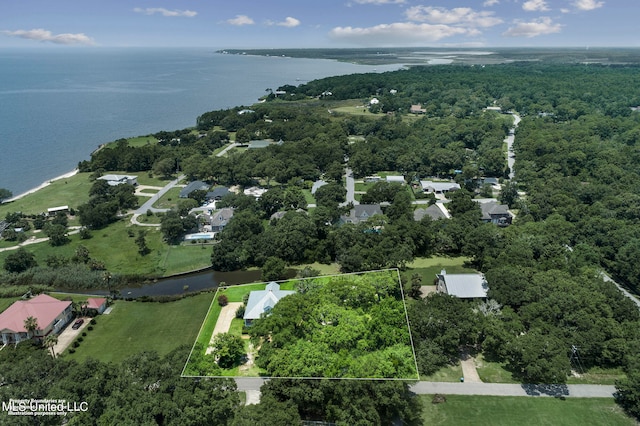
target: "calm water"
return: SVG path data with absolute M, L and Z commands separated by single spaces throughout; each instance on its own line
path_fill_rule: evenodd
M 120 138 L 148 134 L 163 130 L 175 130 L 195 125 L 197 116 L 207 111 L 255 103 L 268 87 L 274 89 L 284 84 L 297 85 L 309 80 L 330 76 L 374 71 L 374 67 L 341 63 L 333 61 L 215 54 L 214 49 L 49 49 L 7 50 L 0 51 L 0 187 L 9 189 L 16 195 L 75 168 L 78 161 L 86 159 L 99 144 Z M 399 69 L 399 65 L 375 67 L 378 72 Z

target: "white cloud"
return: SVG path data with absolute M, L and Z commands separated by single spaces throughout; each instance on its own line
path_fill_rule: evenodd
M 548 11 L 549 9 L 545 0 L 529 0 L 524 2 L 522 6 L 523 10 L 532 12 L 535 11 Z
M 561 13 L 566 14 L 571 12 L 570 9 L 564 8 L 562 8 L 560 9 Z
M 378 5 L 383 4 L 402 4 L 406 3 L 406 0 L 354 0 L 355 3 L 360 4 L 374 4 Z
M 286 17 L 284 21 L 282 22 L 276 23 L 276 25 L 290 28 L 298 26 L 302 23 L 298 19 L 291 17 Z
M 249 25 L 253 25 L 254 23 L 253 19 L 245 15 L 237 15 L 235 18 L 227 20 L 227 23 L 237 26 Z
M 195 17 L 197 14 L 197 12 L 189 10 L 170 10 L 163 8 L 133 8 L 134 12 L 140 13 L 148 15 L 160 14 L 166 17 Z
M 405 45 L 411 44 L 416 45 L 437 41 L 447 37 L 458 35 L 475 35 L 476 31 L 454 26 L 407 23 L 394 23 L 390 24 L 384 24 L 366 28 L 342 27 L 336 27 L 329 32 L 329 36 L 334 39 L 364 45 L 374 46 Z
M 525 37 L 530 38 L 542 35 L 557 33 L 561 31 L 561 24 L 554 24 L 550 17 L 541 17 L 543 18 L 528 22 L 520 22 L 516 21 L 516 25 L 508 29 L 503 35 L 509 37 Z
M 490 7 L 499 4 L 500 1 L 498 0 L 487 0 L 483 3 L 483 7 Z
M 458 25 L 462 25 L 470 27 L 489 27 L 497 25 L 503 22 L 503 20 L 494 16 L 494 12 L 488 11 L 477 12 L 470 8 L 458 8 L 448 9 L 439 7 L 421 6 L 415 6 L 406 10 L 405 14 L 410 21 L 429 22 L 433 24 Z
M 572 4 L 578 9 L 584 11 L 588 11 L 596 9 L 601 7 L 604 5 L 604 1 L 589 0 L 577 0 Z
M 74 44 L 91 45 L 95 44 L 94 40 L 82 33 L 74 34 L 67 33 L 59 34 L 52 34 L 51 31 L 40 29 L 34 29 L 30 30 L 2 31 L 5 35 L 32 40 L 55 43 L 56 44 L 72 45 Z

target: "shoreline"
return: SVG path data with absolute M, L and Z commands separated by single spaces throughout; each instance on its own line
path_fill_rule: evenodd
M 27 191 L 2 201 L 1 205 L 2 204 L 13 202 L 25 197 L 26 196 L 34 193 L 41 189 L 45 188 L 55 181 L 71 177 L 76 175 L 79 171 L 78 169 L 74 169 L 74 170 L 48 180 L 44 182 L 38 186 Z

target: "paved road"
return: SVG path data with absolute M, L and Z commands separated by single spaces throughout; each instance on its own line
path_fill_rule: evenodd
M 625 289 L 618 283 L 615 281 L 604 272 L 601 272 L 601 275 L 604 281 L 610 282 L 614 283 L 619 290 L 627 297 L 630 299 L 640 308 L 640 300 L 635 296 L 631 293 Z
M 170 182 L 165 186 L 161 189 L 140 207 L 133 214 L 145 214 L 149 209 L 153 212 L 165 212 L 170 209 L 158 209 L 153 207 L 153 204 L 161 198 L 164 194 L 177 185 L 179 181 L 185 178 L 185 175 L 180 175 L 178 178 Z
M 241 144 L 236 143 L 232 143 L 226 147 L 215 156 L 220 157 L 221 157 L 225 155 L 230 150 L 240 145 Z
M 359 203 L 355 198 L 355 180 L 353 176 L 353 171 L 348 167 L 345 169 L 346 187 L 347 192 L 346 197 L 346 202 L 342 203 L 341 206 L 346 205 L 353 202 L 353 205 L 358 205 Z
M 507 142 L 508 148 L 507 158 L 508 164 L 509 170 L 510 168 L 509 178 L 512 179 L 514 178 L 514 174 L 513 169 L 515 161 L 515 158 L 513 150 L 513 143 L 515 139 L 515 135 L 513 134 L 518 125 L 521 120 L 520 116 L 515 113 L 510 114 L 514 117 L 514 124 L 510 132 L 511 134 L 506 137 L 505 142 Z
M 614 397 L 615 387 L 606 385 L 533 385 L 486 383 L 461 383 L 439 382 L 426 382 L 422 381 L 411 385 L 411 390 L 417 394 L 434 394 L 438 393 L 445 394 L 470 395 L 513 396 L 551 396 L 555 397 L 606 398 Z M 260 386 L 269 379 L 262 378 L 235 378 L 239 391 L 254 391 L 259 390 Z

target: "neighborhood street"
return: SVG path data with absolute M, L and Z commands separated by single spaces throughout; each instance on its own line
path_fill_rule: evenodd
M 503 396 L 534 396 L 588 398 L 612 398 L 616 387 L 607 385 L 550 385 L 542 384 L 536 385 L 489 383 L 475 383 L 429 382 L 421 381 L 411 385 L 411 390 L 417 394 L 433 394 L 480 395 Z M 235 378 L 239 391 L 259 391 L 260 386 L 270 379 L 258 378 Z

